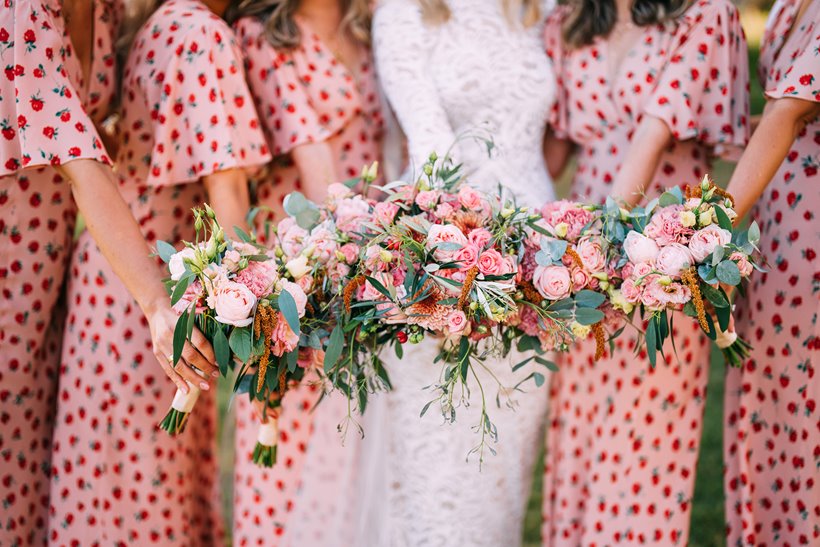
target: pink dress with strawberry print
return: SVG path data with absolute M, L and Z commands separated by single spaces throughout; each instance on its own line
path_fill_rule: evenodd
M 290 155 L 295 146 L 326 141 L 332 149 L 337 174 L 344 179 L 358 176 L 363 166 L 380 159 L 383 124 L 374 73 L 368 52 L 362 52 L 365 61 L 354 70 L 347 69 L 306 25 L 297 18 L 303 43 L 291 51 L 277 51 L 264 37 L 262 22 L 254 18 L 244 18 L 236 23 L 236 31 L 245 51 L 248 81 L 275 158 L 266 177 L 258 184 L 256 196 L 259 205 L 271 208 L 275 213 L 259 215 L 259 233 L 265 220 L 283 218 L 282 201 L 285 195 L 300 188 L 299 172 Z M 286 393 L 282 405 L 277 465 L 271 469 L 258 468 L 251 460 L 258 425 L 246 396 L 238 399 L 237 406 L 237 424 L 233 540 L 235 545 L 344 545 L 350 543 L 343 535 L 349 531 L 352 485 L 357 432 L 350 429 L 345 447 L 335 427 L 348 415 L 347 399 L 338 393 L 325 396 L 320 405 L 313 409 L 321 393 L 319 386 L 305 385 Z
M 64 307 L 59 303 L 72 244 L 76 211 L 69 185 L 52 166 L 81 158 L 110 163 L 94 124 L 105 120 L 114 90 L 114 65 L 113 44 L 121 7 L 118 2 L 102 0 L 94 3 L 94 18 L 88 29 L 94 33 L 91 75 L 84 77 L 61 15 L 61 3 L 55 0 L 5 2 L 0 9 L 0 141 L 0 350 L 0 502 L 3 508 L 0 518 L 0 545 L 37 545 L 45 543 L 48 511 L 48 480 L 60 351 L 64 321 Z
M 751 355 L 742 368 L 727 371 L 724 408 L 725 422 L 724 444 L 727 533 L 729 546 L 817 545 L 820 541 L 820 410 L 820 379 L 816 378 L 820 343 L 819 306 L 820 276 L 817 255 L 819 233 L 817 213 L 820 208 L 820 117 L 810 121 L 794 142 L 789 153 L 752 213 L 761 228 L 761 250 L 767 260 L 767 272 L 754 276 L 746 298 L 739 301 L 737 332 L 753 345 Z M 772 9 L 761 45 L 760 78 L 766 96 L 773 99 L 788 97 L 820 103 L 820 2 L 809 6 L 800 21 L 794 22 L 801 0 L 779 0 Z
M 602 359 L 595 361 L 595 342 L 589 339 L 568 354 L 560 356 L 559 372 L 552 377 L 544 486 L 542 541 L 547 545 L 589 545 L 637 544 L 686 545 L 702 424 L 709 359 L 709 343 L 694 321 L 681 315 L 674 320 L 676 352 L 668 342 L 665 353 L 653 370 L 643 350 L 636 356 L 634 330 L 628 327 Z M 559 10 L 548 20 L 545 37 L 547 53 L 552 57 L 561 90 L 552 121 L 555 132 L 578 144 L 578 169 L 572 185 L 573 199 L 596 203 L 605 201 L 628 148 L 631 136 L 644 115 L 656 116 L 668 124 L 675 139 L 664 153 L 647 194 L 651 198 L 670 185 L 695 184 L 711 169 L 710 158 L 723 147 L 744 145 L 747 137 L 748 79 L 746 44 L 736 10 L 728 0 L 698 0 L 673 26 L 646 26 L 632 50 L 628 52 L 614 78 L 609 76 L 609 44 L 605 38 L 598 38 L 590 45 L 571 50 L 561 43 L 561 24 L 566 12 Z
M 176 390 L 155 360 L 148 325 L 138 306 L 115 275 L 88 234 L 82 235 L 73 254 L 68 289 L 69 316 L 65 334 L 52 463 L 50 541 L 63 545 L 149 545 L 202 546 L 222 543 L 221 523 L 217 490 L 216 418 L 213 394 L 202 393 L 184 433 L 174 438 L 157 428 Z M 244 77 L 241 52 L 228 25 L 197 0 L 171 0 L 162 4 L 137 34 L 123 73 L 122 145 L 117 158 L 121 189 L 150 246 L 163 239 L 179 247 L 181 240 L 194 240 L 192 209 L 207 199 L 200 177 L 230 168 L 256 168 L 270 159 Z

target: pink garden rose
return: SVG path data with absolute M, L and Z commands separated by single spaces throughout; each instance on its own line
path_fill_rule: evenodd
M 281 282 L 281 287 L 283 291 L 287 291 L 293 298 L 296 304 L 298 316 L 300 317 L 304 317 L 307 301 L 307 296 L 301 287 L 296 283 L 283 279 Z
M 451 243 L 463 246 L 467 244 L 467 239 L 461 231 L 456 227 L 452 225 L 441 225 L 435 224 L 430 227 L 427 237 L 426 246 L 427 251 L 435 249 L 434 254 L 437 260 L 444 261 L 451 261 L 458 249 L 443 249 L 436 247 L 442 243 Z
M 334 256 L 338 246 L 336 239 L 336 233 L 326 221 L 313 228 L 305 243 L 305 247 L 312 250 L 311 257 L 316 259 L 319 263 L 325 264 Z
M 575 250 L 578 254 L 585 269 L 589 272 L 594 272 L 603 271 L 605 264 L 605 257 L 599 243 L 588 237 L 583 237 L 578 243 Z
M 271 335 L 272 344 L 271 351 L 274 356 L 279 357 L 296 349 L 299 341 L 299 336 L 290 327 L 283 314 L 280 311 L 277 315 L 277 320 Z
M 280 244 L 284 253 L 288 257 L 293 257 L 297 255 L 302 251 L 304 242 L 308 235 L 308 231 L 300 227 L 292 217 L 287 217 L 278 223 L 277 230 Z
M 220 286 L 215 292 L 214 297 L 216 316 L 216 320 L 221 323 L 241 327 L 249 325 L 253 320 L 252 313 L 256 302 L 256 298 L 249 288 L 239 283 L 228 281 Z
M 399 206 L 392 202 L 379 202 L 374 207 L 373 214 L 375 222 L 383 226 L 387 226 L 391 224 L 399 210 Z
M 180 314 L 190 309 L 192 304 L 196 302 L 196 314 L 200 314 L 204 312 L 206 308 L 201 301 L 205 293 L 204 289 L 198 278 L 188 285 L 188 286 L 182 297 L 173 306 L 174 311 L 178 314 Z
M 437 190 L 429 190 L 425 191 L 422 191 L 418 193 L 415 199 L 415 203 L 424 211 L 431 211 L 436 207 L 441 193 Z
M 693 232 L 692 228 L 684 227 L 681 222 L 680 213 L 685 210 L 683 205 L 672 205 L 657 209 L 644 230 L 644 234 L 655 241 L 658 245 L 663 246 L 673 243 L 680 243 L 685 244 Z
M 457 309 L 450 312 L 447 318 L 447 326 L 449 333 L 456 334 L 463 332 L 468 323 L 466 316 L 463 311 Z
M 648 277 L 655 270 L 654 266 L 654 262 L 640 262 L 642 263 L 633 264 L 632 273 L 632 277 L 639 279 Z
M 481 250 L 475 244 L 468 243 L 454 254 L 453 261 L 460 263 L 462 270 L 466 270 L 476 265 Z
M 649 311 L 658 311 L 664 309 L 666 306 L 659 297 L 659 293 L 658 286 L 656 280 L 651 283 L 642 291 L 640 300 L 642 305 Z
M 223 256 L 222 265 L 229 271 L 233 272 L 237 270 L 241 259 L 241 255 L 238 251 L 231 249 L 233 250 L 227 250 Z
M 630 303 L 634 304 L 639 302 L 641 297 L 641 288 L 636 285 L 633 279 L 630 278 L 625 280 L 621 286 L 621 293 L 625 300 Z
M 477 264 L 479 272 L 485 275 L 504 275 L 507 264 L 505 262 L 504 258 L 496 249 L 488 249 L 481 253 L 479 256 Z
M 491 233 L 487 230 L 483 228 L 473 228 L 467 235 L 468 241 L 472 244 L 476 246 L 480 249 L 482 249 L 488 244 L 492 237 Z
M 360 231 L 362 222 L 371 220 L 370 205 L 359 195 L 353 197 L 343 199 L 337 202 L 337 207 L 335 212 L 337 228 L 343 232 L 348 234 Z
M 655 268 L 665 275 L 673 277 L 679 277 L 682 272 L 690 268 L 694 262 L 692 255 L 688 248 L 684 245 L 677 243 L 673 243 L 662 247 L 655 261 Z
M 577 292 L 589 286 L 594 278 L 591 277 L 591 276 L 585 269 L 576 267 L 571 269 L 572 287 L 572 291 Z
M 746 255 L 740 252 L 733 252 L 729 257 L 729 259 L 734 260 L 739 270 L 742 277 L 748 277 L 753 272 L 754 268 L 752 264 L 748 259 Z
M 483 197 L 479 191 L 469 186 L 465 185 L 458 190 L 458 198 L 461 205 L 467 210 L 478 211 L 483 209 L 483 203 L 482 205 Z
M 533 278 L 533 284 L 540 294 L 547 299 L 555 301 L 560 300 L 569 296 L 572 285 L 571 277 L 569 269 L 563 266 L 538 266 L 535 270 Z
M 353 264 L 358 258 L 360 250 L 359 246 L 354 243 L 347 243 L 338 248 L 344 257 L 344 261 L 348 264 Z
M 623 245 L 626 253 L 630 261 L 636 263 L 653 261 L 657 256 L 659 252 L 659 248 L 655 241 L 646 236 L 634 231 L 630 231 L 627 235 Z
M 567 225 L 567 233 L 564 238 L 572 242 L 576 241 L 580 236 L 583 229 L 586 226 L 592 221 L 594 217 L 593 213 L 582 208 L 579 204 L 566 200 L 561 200 L 546 204 L 542 209 L 541 213 L 547 225 L 554 231 L 556 226 L 563 223 Z
M 452 216 L 455 211 L 454 207 L 449 203 L 441 203 L 435 208 L 434 215 L 438 218 L 442 220 L 448 220 Z
M 689 242 L 689 248 L 693 257 L 697 263 L 701 263 L 713 252 L 716 247 L 728 244 L 731 240 L 731 232 L 712 224 L 697 231 L 693 234 Z

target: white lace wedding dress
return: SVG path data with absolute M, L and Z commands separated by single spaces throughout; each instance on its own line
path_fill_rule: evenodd
M 535 461 L 543 438 L 548 394 L 546 385 L 538 387 L 531 381 L 510 396 L 514 407 L 496 405 L 497 384 L 486 371 L 479 371 L 491 417 L 498 429 L 497 455 L 486 452 L 481 470 L 476 456 L 467 457 L 480 438 L 471 428 L 479 421 L 480 395 L 475 387 L 469 399 L 470 407 L 458 407 L 456 424 L 445 424 L 435 402 L 422 419 L 419 411 L 435 395 L 425 388 L 436 381 L 442 364 L 433 364 L 438 342 L 430 339 L 416 346 L 405 344 L 405 358 L 384 355 L 395 389 L 385 396 L 377 396 L 367 411 L 365 444 L 371 454 L 360 462 L 361 475 L 367 484 L 359 493 L 366 503 L 361 513 L 356 546 L 515 546 L 521 543 L 522 524 Z M 491 134 L 495 147 L 490 158 L 485 144 L 471 139 L 460 139 L 453 150 L 454 158 L 465 165 L 471 184 L 492 192 L 500 184 L 522 204 L 538 206 L 555 197 L 543 159 L 542 144 L 546 121 L 556 91 L 552 68 L 543 50 L 540 26 L 508 25 L 499 0 L 448 0 L 452 17 L 441 26 L 425 26 L 416 0 L 385 0 L 376 9 L 373 30 L 377 71 L 387 98 L 408 140 L 410 164 L 418 168 L 434 150 L 442 156 L 460 135 Z M 541 365 L 526 366 L 513 374 L 512 365 L 523 359 L 520 354 L 488 360 L 487 366 L 508 389 L 535 370 L 547 376 L 547 370 Z

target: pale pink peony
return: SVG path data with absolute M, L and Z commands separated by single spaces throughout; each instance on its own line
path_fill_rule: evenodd
M 655 241 L 660 247 L 674 243 L 680 243 L 685 244 L 693 232 L 692 228 L 684 227 L 681 222 L 680 213 L 685 210 L 683 205 L 672 205 L 657 209 L 652 216 L 649 222 L 644 230 L 644 234 Z
M 547 299 L 557 301 L 565 298 L 569 296 L 572 286 L 572 282 L 569 269 L 563 266 L 537 266 L 533 276 L 533 284 L 540 294 Z
M 659 272 L 672 277 L 679 277 L 683 271 L 689 269 L 694 261 L 691 253 L 687 247 L 681 244 L 673 243 L 661 248 L 655 261 L 655 267 Z
M 728 244 L 731 240 L 731 232 L 712 224 L 697 231 L 693 234 L 689 242 L 689 248 L 693 257 L 697 263 L 701 263 L 714 251 L 716 247 Z
M 451 243 L 463 246 L 467 244 L 467 239 L 461 231 L 456 227 L 452 225 L 440 225 L 434 224 L 429 229 L 426 242 L 426 247 L 427 251 L 435 249 L 434 254 L 437 260 L 450 262 L 458 249 L 442 249 L 436 247 L 443 242 L 447 244 Z
M 253 320 L 252 313 L 256 302 L 256 298 L 249 288 L 242 284 L 229 281 L 220 286 L 214 293 L 214 306 L 216 314 L 216 320 L 221 323 L 234 326 L 241 327 L 249 325 Z
M 630 231 L 627 235 L 623 245 L 625 251 L 630 261 L 636 263 L 653 261 L 657 256 L 659 252 L 659 248 L 655 241 L 646 236 L 634 231 Z
M 308 231 L 297 225 L 295 220 L 291 217 L 287 217 L 278 223 L 277 231 L 279 238 L 280 244 L 286 257 L 293 257 L 301 253 L 304 247 L 304 242 L 308 235 Z

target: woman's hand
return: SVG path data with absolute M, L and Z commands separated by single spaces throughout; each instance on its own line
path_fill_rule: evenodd
M 218 368 L 215 364 L 216 360 L 211 345 L 200 331 L 195 328 L 192 335 L 192 341 L 186 341 L 179 363 L 172 364 L 173 354 L 173 333 L 178 317 L 167 305 L 167 304 L 157 306 L 155 311 L 146 314 L 153 344 L 153 352 L 164 372 L 176 385 L 180 391 L 187 394 L 190 390 L 186 381 L 202 390 L 206 391 L 210 389 L 209 381 L 219 375 Z
M 260 423 L 264 423 L 271 419 L 275 420 L 279 418 L 281 411 L 281 406 L 273 407 L 271 402 L 267 403 L 254 399 L 252 406 L 255 417 L 259 420 Z

